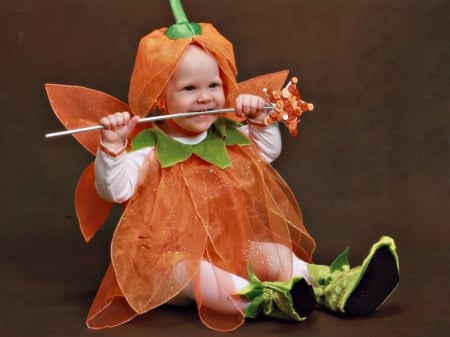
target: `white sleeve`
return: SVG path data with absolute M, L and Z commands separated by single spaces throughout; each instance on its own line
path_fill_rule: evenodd
M 138 180 L 140 168 L 149 152 L 153 150 L 153 146 L 136 151 L 130 152 L 124 152 L 116 157 L 108 155 L 99 148 L 95 162 L 95 178 L 96 188 L 100 196 L 106 200 L 117 203 L 121 203 L 129 199 L 133 194 Z
M 274 161 L 280 155 L 282 147 L 282 143 L 281 134 L 277 123 L 273 123 L 267 126 L 259 126 L 251 124 L 244 125 L 240 129 L 247 137 L 253 141 L 257 147 L 261 156 L 268 162 L 270 163 Z

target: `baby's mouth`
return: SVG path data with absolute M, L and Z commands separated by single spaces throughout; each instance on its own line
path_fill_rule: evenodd
M 194 115 L 191 117 L 202 117 L 214 114 L 215 113 L 215 109 L 211 108 L 212 109 L 208 109 L 196 110 L 190 112 Z
M 215 109 L 211 108 L 209 109 L 204 109 L 194 110 L 194 112 L 205 112 L 212 111 Z

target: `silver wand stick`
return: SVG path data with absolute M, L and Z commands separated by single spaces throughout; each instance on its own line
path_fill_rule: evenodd
M 148 117 L 142 118 L 138 120 L 138 123 L 146 123 L 166 120 L 168 119 L 172 119 L 188 117 L 192 117 L 201 115 L 216 114 L 226 113 L 235 111 L 235 108 L 225 108 L 223 109 L 219 109 L 206 111 L 190 112 L 186 112 L 173 114 Z M 79 133 L 92 131 L 104 129 L 102 125 L 96 125 L 94 126 L 86 127 L 75 129 L 50 133 L 48 133 L 44 136 L 47 138 L 51 138 L 68 135 Z M 273 105 L 268 105 L 264 107 L 264 110 L 269 111 L 273 110 Z

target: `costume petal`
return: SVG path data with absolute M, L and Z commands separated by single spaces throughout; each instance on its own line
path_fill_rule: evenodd
M 137 314 L 128 304 L 117 284 L 116 277 L 111 264 L 110 264 L 101 283 L 100 287 L 96 295 L 87 317 L 86 324 L 90 329 L 102 329 L 108 327 L 114 327 L 127 322 L 134 318 Z
M 143 167 L 141 173 L 143 179 L 125 208 L 112 240 L 111 251 L 112 264 L 117 278 L 117 282 L 129 305 L 138 313 L 143 313 L 165 303 L 187 286 L 194 276 L 204 253 L 207 237 L 190 195 L 181 174 L 178 179 L 173 179 L 172 174 L 166 174 L 175 171 L 179 173 L 180 165 L 162 170 L 152 152 Z

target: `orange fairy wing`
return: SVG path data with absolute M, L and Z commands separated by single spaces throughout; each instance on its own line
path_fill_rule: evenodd
M 97 125 L 102 116 L 119 111 L 130 111 L 129 106 L 122 101 L 103 92 L 83 87 L 78 86 L 55 84 L 46 84 L 45 87 L 50 103 L 55 114 L 67 130 Z M 95 154 L 98 147 L 100 136 L 100 130 L 83 133 L 73 134 L 80 144 L 87 149 L 90 153 Z
M 107 219 L 111 211 L 114 204 L 103 200 L 98 194 L 95 188 L 94 163 L 90 163 L 83 172 L 76 187 L 75 196 L 75 206 L 80 228 L 83 236 L 86 241 L 89 241 L 97 231 L 104 223 Z
M 68 130 L 91 126 L 98 125 L 100 118 L 108 114 L 120 111 L 130 111 L 129 106 L 120 100 L 100 91 L 78 86 L 55 84 L 46 84 L 45 86 L 50 103 L 56 116 Z M 89 241 L 107 219 L 111 211 L 114 204 L 103 200 L 98 194 L 95 187 L 94 165 L 92 162 L 83 172 L 78 182 L 75 193 L 75 206 L 80 228 L 85 241 Z M 100 136 L 100 130 L 83 133 L 73 134 L 80 144 L 95 156 L 98 147 Z M 130 136 L 131 137 L 145 126 L 140 126 L 136 128 Z
M 289 72 L 288 70 L 284 70 L 278 72 L 261 75 L 239 83 L 238 85 L 241 93 L 251 94 L 260 96 L 267 100 L 267 97 L 263 90 L 265 88 L 281 88 L 285 83 Z M 229 113 L 224 116 L 230 119 L 241 122 L 245 118 L 238 117 L 233 113 Z M 238 94 L 232 94 L 230 98 L 228 98 L 230 102 L 234 102 Z

